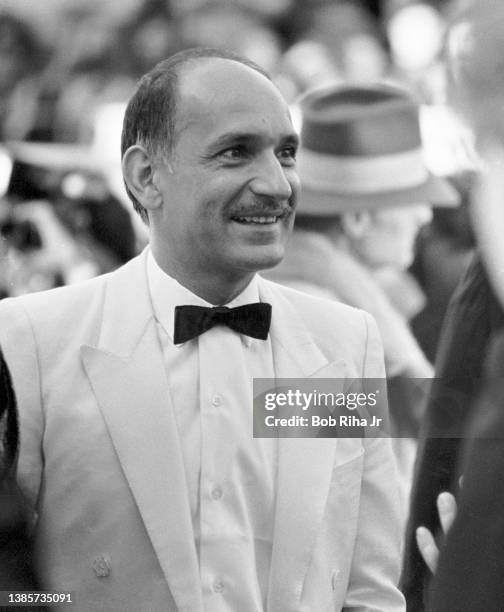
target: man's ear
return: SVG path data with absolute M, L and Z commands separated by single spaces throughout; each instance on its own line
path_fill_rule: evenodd
M 366 211 L 358 211 L 356 212 L 347 212 L 342 214 L 341 219 L 341 226 L 345 235 L 352 239 L 360 239 L 366 234 L 367 234 L 371 226 L 371 221 L 372 221 L 370 213 Z
M 142 206 L 148 210 L 153 210 L 162 206 L 162 196 L 156 184 L 154 163 L 147 151 L 140 145 L 133 145 L 127 149 L 122 158 L 122 166 L 123 176 L 128 188 Z

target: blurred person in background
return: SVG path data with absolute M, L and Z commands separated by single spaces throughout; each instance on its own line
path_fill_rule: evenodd
M 464 275 L 474 255 L 475 239 L 469 216 L 469 204 L 476 178 L 476 172 L 467 170 L 447 177 L 459 194 L 461 202 L 459 208 L 434 208 L 432 222 L 420 230 L 415 249 L 415 259 L 409 271 L 418 282 L 425 295 L 425 306 L 411 319 L 411 328 L 427 358 L 434 364 L 436 356 L 441 329 L 448 305 L 455 289 Z
M 248 9 L 239 3 L 221 2 L 211 2 L 205 4 L 197 10 L 186 12 L 180 19 L 181 36 L 185 46 L 223 47 L 246 57 L 260 65 L 266 70 L 274 72 L 281 53 L 281 41 L 275 30 L 259 12 Z
M 13 142 L 8 143 L 6 150 L 11 160 L 16 160 L 13 173 L 5 186 L 6 192 L 0 199 L 0 249 L 2 256 L 0 290 L 4 296 L 14 296 L 76 282 L 114 269 L 134 256 L 139 250 L 129 212 L 114 195 L 104 175 L 108 168 L 103 158 L 103 148 L 98 152 L 93 148 L 80 148 L 72 144 Z M 15 171 L 20 165 L 24 170 L 20 173 Z
M 431 203 L 456 205 L 458 200 L 455 190 L 445 181 L 429 173 L 422 159 L 417 102 L 404 90 L 386 84 L 355 86 L 336 85 L 315 90 L 302 99 L 302 145 L 297 159 L 302 189 L 294 230 L 285 258 L 279 266 L 265 273 L 268 277 L 298 289 L 320 294 L 369 311 L 376 318 L 384 343 L 386 369 L 390 382 L 390 409 L 396 428 L 394 434 L 405 438 L 395 444 L 403 479 L 403 504 L 406 505 L 416 448 L 413 438 L 417 435 L 422 417 L 425 394 L 411 379 L 432 377 L 433 370 L 410 331 L 407 321 L 382 288 L 376 276 L 385 269 L 404 270 L 413 262 L 415 240 L 420 228 L 431 219 Z M 408 301 L 409 284 L 404 284 L 399 292 L 401 300 Z
M 318 42 L 326 48 L 342 75 L 347 81 L 364 83 L 377 81 L 383 78 L 388 70 L 389 60 L 384 46 L 385 42 L 382 36 L 376 20 L 364 6 L 361 2 L 345 0 L 335 3 L 326 3 L 319 7 L 313 9 L 310 28 L 304 33 L 304 38 Z
M 421 610 L 452 612 L 501 611 L 504 599 L 503 578 L 504 523 L 502 519 L 502 505 L 504 462 L 504 425 L 502 403 L 504 392 L 502 381 L 504 309 L 504 257 L 502 237 L 504 227 L 502 166 L 504 162 L 504 91 L 502 87 L 504 16 L 502 6 L 486 0 L 476 0 L 453 33 L 461 35 L 453 59 L 453 99 L 473 127 L 477 148 L 482 158 L 482 170 L 471 201 L 471 213 L 480 253 L 472 265 L 452 301 L 444 327 L 437 370 L 439 383 L 433 390 L 423 435 L 423 451 L 419 456 L 407 541 L 406 561 L 403 582 L 409 610 L 416 612 Z M 434 582 L 417 546 L 429 554 L 434 546 L 433 533 L 439 543 L 442 535 L 436 508 L 437 495 L 446 490 L 456 493 L 459 511 L 442 552 Z M 458 490 L 461 474 L 464 486 Z
M 306 10 L 303 30 L 299 33 L 298 38 L 285 51 L 277 66 L 275 73 L 289 101 L 293 101 L 301 94 L 310 89 L 339 81 L 373 82 L 382 79 L 388 71 L 389 61 L 385 47 L 385 42 L 381 36 L 377 22 L 359 2 L 346 1 L 335 3 L 323 3 Z
M 38 39 L 33 29 L 21 19 L 16 16 L 0 11 L 0 142 L 11 139 L 24 139 L 30 132 L 36 128 L 41 80 L 41 71 L 47 59 L 46 50 Z
M 49 140 L 60 142 L 90 143 L 93 136 L 93 122 L 97 109 L 107 103 L 126 103 L 133 90 L 138 75 L 132 74 L 121 41 L 119 24 L 106 21 L 91 7 L 77 5 L 68 7 L 61 18 L 58 42 L 51 63 L 46 72 L 46 88 L 54 96 L 52 112 L 52 134 Z
M 57 34 L 54 38 L 51 57 L 40 56 L 26 40 L 23 50 L 27 75 L 45 59 L 44 70 L 38 74 L 37 99 L 32 100 L 26 95 L 16 105 L 23 129 L 17 132 L 10 130 L 4 152 L 10 159 L 12 167 L 1 179 L 9 184 L 2 199 L 0 226 L 1 251 L 3 255 L 0 294 L 17 295 L 74 282 L 113 269 L 135 254 L 135 239 L 127 209 L 121 206 L 104 179 L 106 142 L 100 142 L 100 156 L 90 151 L 88 157 L 94 156 L 93 164 L 86 162 L 70 148 L 64 150 L 49 142 L 55 139 L 77 143 L 75 149 L 94 143 L 97 115 L 105 102 L 121 100 L 125 103 L 134 85 L 133 79 L 121 73 L 115 47 L 116 35 L 110 24 L 101 20 L 94 12 L 73 6 L 53 15 Z M 6 46 L 11 37 L 0 35 L 0 47 Z M 26 117 L 26 111 L 32 107 L 32 117 Z M 20 142 L 27 139 L 44 143 Z
M 118 26 L 120 58 L 127 72 L 136 80 L 155 64 L 176 52 L 184 46 L 193 46 L 184 41 L 181 29 L 181 21 L 173 10 L 168 0 L 146 0 L 138 4 L 138 8 L 130 15 L 126 21 Z
M 439 494 L 446 491 L 458 494 L 460 478 L 464 472 L 461 463 L 464 436 L 473 414 L 477 412 L 476 403 L 479 394 L 486 385 L 482 383 L 486 354 L 504 325 L 504 312 L 491 284 L 480 253 L 473 259 L 455 291 L 447 309 L 437 351 L 435 375 L 429 395 L 425 417 L 421 432 L 410 505 L 403 570 L 401 582 L 408 604 L 408 612 L 421 612 L 430 609 L 427 603 L 430 595 L 431 573 L 419 550 L 417 528 L 422 527 L 428 529 L 438 537 L 443 535 L 438 515 L 437 500 Z

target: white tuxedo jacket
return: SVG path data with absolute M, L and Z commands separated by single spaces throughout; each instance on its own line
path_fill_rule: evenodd
M 180 446 L 149 295 L 145 252 L 117 271 L 77 285 L 0 302 L 0 342 L 12 373 L 19 406 L 21 442 L 18 470 L 19 482 L 38 513 L 38 544 L 41 554 L 41 574 L 48 588 L 75 592 L 74 610 L 202 612 L 203 604 Z M 399 568 L 400 524 L 394 460 L 387 440 L 335 439 L 280 439 L 275 526 L 267 612 L 318 612 L 346 610 L 397 612 L 404 609 L 403 597 L 396 588 Z M 260 279 L 260 297 L 273 305 L 271 336 L 276 377 L 383 377 L 381 345 L 373 320 L 361 311 L 308 296 Z

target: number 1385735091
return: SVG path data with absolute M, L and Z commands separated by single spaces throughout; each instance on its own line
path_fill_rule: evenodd
M 37 606 L 41 606 L 49 604 L 59 604 L 72 603 L 74 600 L 71 592 L 36 591 L 0 591 L 0 606 Z

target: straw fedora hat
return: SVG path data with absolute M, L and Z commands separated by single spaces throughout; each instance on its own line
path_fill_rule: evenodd
M 423 160 L 418 104 L 406 90 L 386 84 L 358 85 L 343 85 L 337 84 L 308 92 L 300 101 L 302 119 L 301 142 L 297 165 L 302 187 L 302 194 L 297 209 L 299 214 L 318 216 L 329 216 L 351 211 L 371 210 L 411 204 L 428 203 L 437 206 L 457 206 L 459 199 L 456 190 L 445 180 L 430 173 Z

